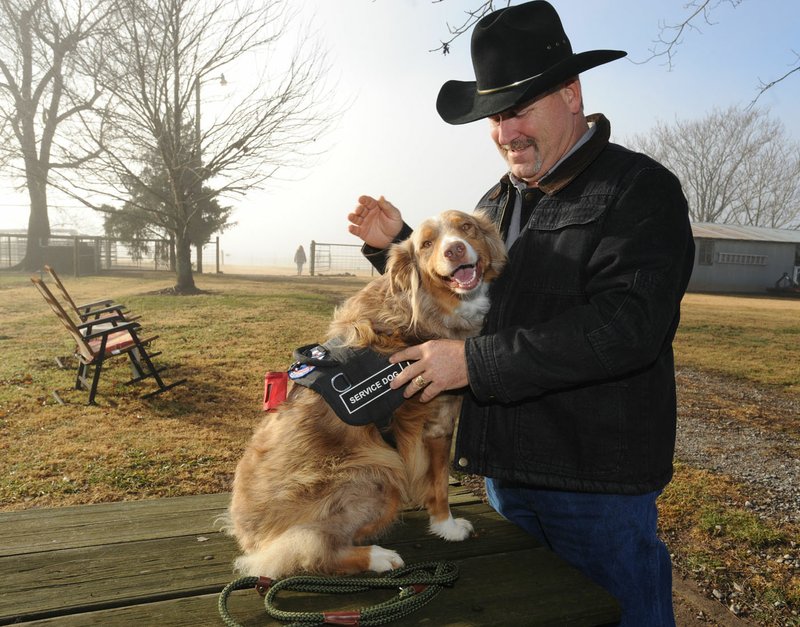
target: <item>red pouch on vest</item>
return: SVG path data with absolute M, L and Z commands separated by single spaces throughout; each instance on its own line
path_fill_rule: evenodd
M 265 381 L 263 405 L 263 411 L 269 411 L 274 410 L 286 399 L 288 375 L 286 371 L 271 371 L 266 373 L 265 377 Z

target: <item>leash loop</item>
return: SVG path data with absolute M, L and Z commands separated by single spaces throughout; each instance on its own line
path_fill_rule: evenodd
M 265 610 L 273 619 L 290 623 L 285 627 L 302 627 L 312 625 L 349 625 L 366 627 L 384 624 L 407 616 L 431 601 L 445 586 L 452 586 L 459 575 L 457 566 L 451 562 L 441 561 L 416 564 L 391 571 L 379 577 L 340 577 L 301 575 L 275 581 L 262 577 L 243 577 L 228 584 L 221 592 L 218 601 L 218 610 L 225 625 L 229 627 L 242 627 L 231 616 L 227 607 L 228 598 L 233 591 L 255 588 L 264 595 Z M 400 589 L 397 595 L 385 601 L 369 607 L 352 610 L 324 612 L 301 612 L 280 610 L 275 605 L 276 598 L 281 591 L 287 590 L 320 594 L 351 594 L 376 589 L 393 589 Z

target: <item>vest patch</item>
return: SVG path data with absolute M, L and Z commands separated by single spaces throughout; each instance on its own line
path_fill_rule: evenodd
M 390 389 L 390 382 L 412 362 L 408 361 L 391 364 L 387 358 L 367 348 L 354 349 L 340 345 L 335 339 L 323 344 L 311 344 L 294 350 L 295 363 L 288 369 L 288 376 L 296 383 L 312 389 L 320 394 L 341 420 L 353 426 L 373 424 L 383 429 L 390 424 L 394 412 L 405 400 L 402 389 Z

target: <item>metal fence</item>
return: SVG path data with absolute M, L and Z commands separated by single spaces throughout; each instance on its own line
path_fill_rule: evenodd
M 175 271 L 174 243 L 167 239 L 139 240 L 133 245 L 115 239 L 103 237 L 51 235 L 44 250 L 44 261 L 62 274 L 89 275 L 112 270 L 154 270 Z M 331 276 L 346 274 L 374 274 L 374 269 L 362 254 L 359 245 L 327 243 L 312 241 L 310 255 L 310 275 Z M 0 269 L 13 268 L 25 257 L 27 239 L 25 233 L 0 233 Z M 218 236 L 214 241 L 204 247 L 199 269 L 196 254 L 196 248 L 192 247 L 192 263 L 195 271 L 220 272 L 220 244 Z
M 311 276 L 320 275 L 327 275 L 348 273 L 371 274 L 375 271 L 372 266 L 361 253 L 361 246 L 352 244 L 340 244 L 316 242 L 312 239 L 310 257 L 310 272 Z
M 25 254 L 26 248 L 26 237 L 12 234 L 0 234 L 0 268 L 9 268 L 14 266 L 22 260 Z
M 104 237 L 52 235 L 44 249 L 44 262 L 52 266 L 58 271 L 65 274 L 86 275 L 112 270 L 159 270 L 174 271 L 175 267 L 174 243 L 165 239 L 141 240 L 132 245 L 119 240 Z M 11 268 L 18 264 L 24 257 L 27 245 L 27 239 L 25 234 L 0 233 L 0 268 Z M 211 271 L 218 270 L 219 256 L 219 244 L 218 240 L 204 248 L 202 257 Z M 198 268 L 194 247 L 192 253 L 193 267 Z

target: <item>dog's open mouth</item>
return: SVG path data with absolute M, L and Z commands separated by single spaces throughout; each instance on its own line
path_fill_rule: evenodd
M 467 264 L 459 266 L 449 277 L 449 285 L 453 290 L 464 291 L 470 291 L 481 285 L 483 270 L 479 261 L 475 264 Z

